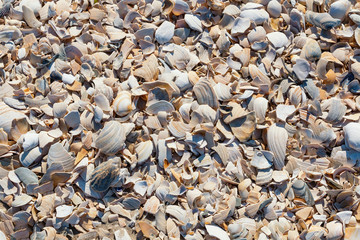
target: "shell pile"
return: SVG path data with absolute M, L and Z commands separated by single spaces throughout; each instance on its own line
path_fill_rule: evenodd
M 32 0 L 12 0 L 2 2 L 0 12 L 0 239 L 184 239 L 188 240 L 215 239 L 360 239 L 360 50 L 360 4 L 352 0 L 141 0 L 62 0 L 54 1 Z

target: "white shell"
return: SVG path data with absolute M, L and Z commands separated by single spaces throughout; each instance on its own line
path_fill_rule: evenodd
M 121 117 L 126 115 L 132 111 L 133 109 L 133 107 L 130 93 L 126 91 L 123 91 L 119 92 L 113 103 L 113 106 L 112 106 L 117 115 L 121 116 Z
M 266 35 L 269 40 L 274 47 L 277 48 L 285 47 L 288 44 L 289 40 L 287 36 L 283 33 L 281 32 L 271 32 L 273 33 L 269 33 Z
M 75 160 L 63 146 L 61 143 L 58 142 L 50 146 L 48 157 L 47 161 L 49 168 L 54 164 L 58 164 L 61 165 L 64 171 L 70 171 L 72 170 L 74 166 Z
M 22 136 L 23 140 L 22 146 L 24 150 L 24 151 L 28 151 L 32 149 L 37 146 L 38 146 L 39 142 L 39 135 L 34 131 L 29 131 L 29 132 L 25 134 Z
M 360 152 L 360 123 L 353 123 L 353 122 L 348 124 L 342 129 L 344 130 L 345 140 L 346 146 Z
M 185 14 L 185 15 L 184 19 L 187 24 L 188 24 L 190 28 L 196 31 L 202 32 L 203 31 L 202 29 L 202 25 L 200 19 L 198 17 L 191 14 Z
M 223 229 L 218 226 L 214 225 L 205 225 L 205 227 L 210 236 L 215 237 L 222 240 L 230 240 L 230 239 L 227 233 Z
M 65 72 L 62 76 L 62 80 L 65 84 L 69 84 L 69 85 L 73 84 L 76 78 L 76 77 L 71 74 L 67 74 Z
M 56 217 L 59 218 L 64 218 L 70 215 L 73 211 L 73 206 L 65 205 L 61 205 L 57 207 L 56 208 Z
M 253 21 L 258 25 L 262 24 L 263 23 L 268 20 L 269 20 L 269 14 L 263 9 L 248 9 L 250 10 L 245 10 L 240 13 L 240 17 L 243 18 L 247 18 Z
M 20 155 L 20 161 L 24 167 L 28 167 L 33 163 L 39 160 L 41 160 L 40 159 L 42 155 L 42 149 L 38 148 L 40 147 L 36 147 L 32 149 L 31 150 L 22 152 Z
M 280 17 L 281 12 L 282 8 L 282 5 L 276 0 L 272 0 L 268 3 L 267 7 L 267 11 L 270 15 L 272 17 L 276 18 Z
M 172 23 L 168 21 L 164 21 L 156 31 L 155 33 L 155 37 L 157 41 L 161 44 L 164 44 L 170 41 L 174 35 L 175 25 Z
M 137 162 L 139 165 L 143 163 L 151 156 L 153 149 L 153 143 L 150 141 L 144 141 L 146 142 L 141 142 L 135 147 L 135 151 L 137 155 Z
M 273 152 L 274 156 L 274 163 L 275 169 L 281 170 L 284 167 L 285 163 L 284 164 L 286 153 L 286 147 L 288 136 L 286 129 L 276 124 L 273 124 L 268 130 L 267 135 L 267 139 L 269 150 Z

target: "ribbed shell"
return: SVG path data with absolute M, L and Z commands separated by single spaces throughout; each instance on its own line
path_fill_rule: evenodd
M 196 83 L 194 87 L 193 88 L 194 93 L 196 96 L 197 100 L 200 105 L 203 104 L 208 105 L 213 108 L 216 109 L 219 107 L 219 103 L 216 95 L 214 90 L 211 86 L 209 82 L 207 80 L 203 79 Z
M 273 152 L 274 156 L 274 165 L 276 169 L 280 170 L 284 167 L 284 163 L 286 154 L 286 146 L 288 138 L 288 134 L 285 128 L 281 127 L 276 124 L 274 124 L 268 129 L 267 136 L 267 140 L 269 148 L 269 150 Z
M 125 91 L 120 91 L 122 92 L 119 92 L 116 98 L 113 103 L 113 106 L 112 106 L 117 115 L 121 116 L 121 117 L 126 115 L 132 111 L 133 109 L 133 107 L 131 99 L 131 95 L 129 92 Z
M 47 161 L 49 166 L 50 166 L 55 163 L 60 164 L 63 168 L 64 171 L 69 171 L 73 170 L 75 160 L 68 152 L 63 146 L 62 144 L 58 142 L 52 145 L 49 150 Z
M 120 168 L 121 160 L 120 158 L 115 158 L 113 159 L 112 159 L 102 163 L 93 170 L 92 176 L 90 180 L 90 185 L 95 191 L 102 192 L 106 191 L 117 178 L 118 177 Z
M 98 136 L 95 141 L 95 146 L 103 153 L 107 155 L 113 155 L 117 153 L 123 146 L 126 138 L 125 130 L 121 123 L 120 123 L 116 121 L 112 121 L 105 123 L 105 125 Z

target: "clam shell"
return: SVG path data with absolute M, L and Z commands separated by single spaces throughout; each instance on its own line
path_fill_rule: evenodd
M 67 106 L 68 106 L 65 102 L 62 102 L 58 103 L 54 103 L 53 108 L 53 113 L 54 117 L 59 118 L 60 118 L 64 117 L 67 112 Z
M 57 206 L 55 210 L 56 210 L 56 217 L 59 218 L 64 218 L 69 216 L 73 211 L 73 206 L 63 205 L 59 205 L 61 206 Z
M 176 16 L 178 16 L 182 14 L 190 12 L 190 8 L 187 2 L 186 2 L 182 0 L 176 0 L 175 3 L 174 8 L 173 6 L 172 13 Z
M 198 16 L 190 14 L 185 14 L 184 19 L 186 23 L 187 23 L 190 28 L 196 31 L 201 32 L 203 31 L 201 22 Z
M 39 136 L 35 131 L 31 131 L 27 133 L 23 135 L 22 134 L 23 143 L 22 141 L 22 146 L 24 150 L 24 151 L 28 151 L 32 149 L 37 146 L 38 146 L 39 142 Z
M 122 117 L 128 114 L 132 111 L 134 107 L 133 106 L 130 93 L 126 91 L 122 91 L 118 93 L 117 96 L 113 102 L 113 103 L 112 107 L 116 114 Z M 105 105 L 102 107 L 106 108 L 106 102 Z
M 260 185 L 264 185 L 270 183 L 272 179 L 273 170 L 270 168 L 266 168 L 268 169 L 259 169 L 256 178 L 256 184 Z
M 99 192 L 103 192 L 109 189 L 116 180 L 118 180 L 118 176 L 120 172 L 121 160 L 121 159 L 116 157 L 110 160 L 104 162 L 97 166 L 92 173 L 92 175 L 90 181 L 90 185 L 92 189 Z
M 118 151 L 122 149 L 126 140 L 125 129 L 123 125 L 116 121 L 110 121 L 105 123 L 104 127 L 100 132 L 98 136 L 95 141 L 95 146 L 103 153 L 107 155 L 115 155 Z
M 278 124 L 274 124 L 268 129 L 267 136 L 267 140 L 269 149 L 274 155 L 274 165 L 275 169 L 281 170 L 284 166 L 285 159 L 286 155 L 286 146 L 288 138 L 288 134 L 286 130 Z
M 135 150 L 137 157 L 137 163 L 140 165 L 144 163 L 151 155 L 153 150 L 153 145 L 151 141 L 140 142 L 135 148 Z
M 80 113 L 76 110 L 69 112 L 68 114 L 64 116 L 64 119 L 68 127 L 75 129 L 80 125 Z
M 43 25 L 42 24 L 42 23 L 36 19 L 35 15 L 33 10 L 25 5 L 23 5 L 22 8 L 23 12 L 23 16 L 28 26 L 32 28 L 38 28 Z
M 25 114 L 21 112 L 11 108 L 3 102 L 0 102 L 0 128 L 3 128 L 6 133 L 9 134 L 10 134 L 10 130 L 12 127 L 12 121 L 15 119 L 21 119 L 25 118 Z
M 329 30 L 340 25 L 341 24 L 341 20 L 333 18 L 329 13 L 320 13 L 309 11 L 307 11 L 305 15 L 307 21 L 313 25 L 320 28 L 324 30 Z
M 216 238 L 224 240 L 230 240 L 230 239 L 226 231 L 225 231 L 221 228 L 219 226 L 213 225 L 205 225 L 205 227 L 209 235 Z
M 300 80 L 305 80 L 306 78 L 309 74 L 311 70 L 310 67 L 310 65 L 305 59 L 299 58 L 296 60 L 296 64 L 293 66 L 293 70 L 296 75 L 299 79 Z
M 301 56 L 304 56 L 307 60 L 311 61 L 315 61 L 319 59 L 321 55 L 321 49 L 317 41 L 312 39 L 308 39 L 303 47 L 302 51 Z
M 338 19 L 343 20 L 348 13 L 349 9 L 350 11 L 351 3 L 347 0 L 338 0 L 340 1 L 333 2 L 330 6 L 329 13 L 333 18 L 337 18 Z
M 25 167 L 29 167 L 31 165 L 35 162 L 39 161 L 41 159 L 42 155 L 42 149 L 38 147 L 36 147 L 32 149 L 31 150 L 22 152 L 20 155 L 20 160 L 21 164 Z
M 250 75 L 253 80 L 251 83 L 256 86 L 265 85 L 270 85 L 270 78 L 263 73 L 257 66 L 253 64 L 249 64 L 249 71 Z
M 308 205 L 313 206 L 314 204 L 314 199 L 312 194 L 308 186 L 303 180 L 298 179 L 292 184 L 292 188 L 296 197 L 300 198 L 305 200 Z
M 216 109 L 219 107 L 219 103 L 216 95 L 214 90 L 210 85 L 210 84 L 207 80 L 203 79 L 198 82 L 197 82 L 193 88 L 193 90 L 199 104 L 201 105 L 203 104 L 208 105 L 213 108 Z
M 155 37 L 156 39 L 160 44 L 164 44 L 170 41 L 174 35 L 175 26 L 173 23 L 166 21 L 164 21 L 156 31 L 155 33 Z
M 332 99 L 330 105 L 329 112 L 326 118 L 327 121 L 335 123 L 341 121 L 343 118 L 347 109 L 345 105 L 342 103 L 340 99 Z
M 146 108 L 146 110 L 149 114 L 153 114 L 155 115 L 162 111 L 164 111 L 168 113 L 175 111 L 175 109 L 173 105 L 169 102 L 167 101 L 162 100 L 155 102 L 150 105 Z
M 277 118 L 285 122 L 286 122 L 286 118 L 290 115 L 294 113 L 296 110 L 295 106 L 291 105 L 289 105 L 279 104 L 276 108 L 276 114 Z

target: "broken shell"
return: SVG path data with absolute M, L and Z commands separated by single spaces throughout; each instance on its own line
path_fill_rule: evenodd
M 121 163 L 121 159 L 117 157 L 110 160 L 104 162 L 97 166 L 92 173 L 92 175 L 90 181 L 90 185 L 94 190 L 99 192 L 103 192 L 107 190 L 111 187 L 114 182 L 118 180 L 118 177 Z
M 314 204 L 314 199 L 312 194 L 309 189 L 308 185 L 303 181 L 299 179 L 298 179 L 292 184 L 292 188 L 294 191 L 295 196 L 299 198 L 304 199 L 305 201 L 308 205 L 313 206 Z
M 175 25 L 170 22 L 166 21 L 164 21 L 156 31 L 155 33 L 155 37 L 157 41 L 161 44 L 162 44 L 166 43 L 170 41 L 174 35 Z

